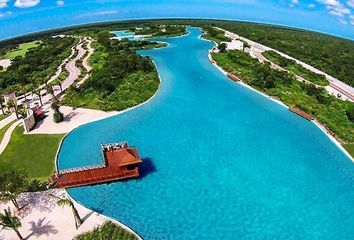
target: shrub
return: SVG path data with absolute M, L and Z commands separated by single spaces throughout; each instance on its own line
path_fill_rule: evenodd
M 58 110 L 54 112 L 53 117 L 54 122 L 57 123 L 62 122 L 64 119 L 64 115 Z
M 346 114 L 349 120 L 354 123 L 354 106 L 352 105 L 346 112 Z
M 105 222 L 101 227 L 89 232 L 85 233 L 79 235 L 74 238 L 76 240 L 89 240 L 102 239 L 119 240 L 123 240 L 121 239 L 128 240 L 136 240 L 137 238 L 135 235 L 120 227 L 111 222 Z
M 40 182 L 39 180 L 35 179 L 33 180 L 29 183 L 29 185 L 27 191 L 30 192 L 34 192 L 47 190 L 47 186 L 46 182 Z

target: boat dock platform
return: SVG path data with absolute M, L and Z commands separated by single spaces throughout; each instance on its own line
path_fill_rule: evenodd
M 299 109 L 295 107 L 289 107 L 289 111 L 290 111 L 306 119 L 306 120 L 313 121 L 315 118 L 311 115 L 307 113 L 302 110 Z
M 109 182 L 131 178 L 139 177 L 139 171 L 138 166 L 142 161 L 135 147 L 129 147 L 126 142 L 122 142 L 122 143 L 106 144 L 101 145 L 102 152 L 104 160 L 104 164 L 61 170 L 54 173 L 49 180 L 49 184 L 57 188 L 65 188 L 83 186 Z
M 230 73 L 227 73 L 227 77 L 234 81 L 239 82 L 242 80 L 238 77 Z

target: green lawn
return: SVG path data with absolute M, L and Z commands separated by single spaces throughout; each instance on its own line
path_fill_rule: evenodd
M 0 156 L 0 171 L 4 171 L 6 169 L 23 169 L 28 172 L 29 178 L 36 178 L 40 180 L 46 180 L 53 172 L 55 168 L 55 155 L 61 140 L 64 136 L 63 134 L 53 135 L 46 134 L 40 135 L 23 135 L 23 127 L 17 127 L 13 133 L 9 144 L 5 150 Z
M 38 41 L 33 41 L 31 42 L 23 43 L 18 46 L 18 48 L 7 52 L 4 56 L 5 59 L 13 59 L 18 56 L 24 57 L 26 53 L 30 48 L 34 48 L 38 46 L 41 43 Z
M 4 135 L 6 132 L 15 121 L 15 120 L 6 125 L 2 128 L 0 130 L 0 144 L 2 140 Z
M 10 115 L 3 115 L 1 112 L 0 117 L 0 121 L 4 119 Z
M 136 240 L 137 238 L 136 236 L 119 226 L 111 222 L 107 222 L 104 224 L 99 228 L 89 232 L 84 233 L 79 235 L 74 238 L 76 240 L 93 240 L 100 239 L 121 240 Z
M 354 144 L 344 144 L 343 146 L 352 157 L 354 158 Z

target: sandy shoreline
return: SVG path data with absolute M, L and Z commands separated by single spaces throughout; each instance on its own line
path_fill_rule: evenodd
M 137 236 L 139 240 L 140 238 L 136 233 L 126 226 L 112 219 L 85 207 L 77 202 L 73 201 L 76 208 L 80 216 L 84 221 L 78 230 L 75 228 L 74 219 L 71 208 L 67 206 L 61 207 L 56 204 L 57 199 L 53 198 L 51 195 L 57 196 L 62 198 L 69 197 L 68 193 L 63 189 L 53 189 L 42 192 L 22 193 L 17 199 L 22 209 L 19 211 L 16 210 L 11 202 L 4 204 L 0 204 L 0 211 L 3 212 L 3 210 L 9 207 L 21 220 L 22 226 L 19 230 L 22 235 L 25 239 L 39 239 L 43 240 L 58 239 L 72 239 L 79 234 L 90 231 L 100 226 L 107 221 L 111 221 Z M 3 229 L 0 232 L 0 239 L 12 240 L 16 240 L 18 239 L 13 230 Z

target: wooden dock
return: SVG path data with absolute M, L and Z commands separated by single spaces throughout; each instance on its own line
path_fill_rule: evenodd
M 302 110 L 299 109 L 295 107 L 289 107 L 289 111 L 290 111 L 306 119 L 306 120 L 313 121 L 315 118 L 311 115 L 307 113 Z
M 118 148 L 107 148 L 103 147 L 109 145 L 103 145 L 102 149 L 104 160 L 104 164 L 100 165 L 89 166 L 80 168 L 69 169 L 57 172 L 49 179 L 49 183 L 55 187 L 60 188 L 65 188 L 82 186 L 110 182 L 125 179 L 137 177 L 139 176 L 138 164 L 142 162 L 136 149 L 137 148 L 125 146 Z
M 227 77 L 236 82 L 240 82 L 241 80 L 241 79 L 234 75 L 230 73 L 227 73 Z

